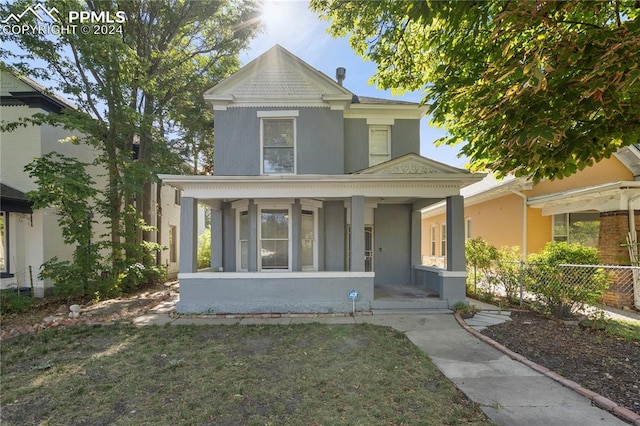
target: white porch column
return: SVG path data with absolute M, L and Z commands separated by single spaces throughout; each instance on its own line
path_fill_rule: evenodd
M 197 199 L 190 197 L 181 197 L 180 227 L 180 246 L 179 273 L 191 273 L 197 271 Z
M 257 206 L 252 198 L 251 200 L 250 198 L 248 208 L 249 233 L 248 250 L 248 272 L 254 272 L 258 271 L 258 219 L 259 221 Z
M 219 268 L 223 266 L 223 241 L 222 234 L 223 230 L 222 223 L 222 212 L 217 209 L 211 209 L 211 268 Z
M 301 271 L 301 253 L 302 249 L 301 238 L 301 224 L 302 208 L 300 199 L 295 199 L 293 206 L 292 204 L 291 225 L 292 223 L 291 242 L 292 251 L 291 268 L 292 271 Z
M 365 256 L 364 203 L 364 196 L 351 196 L 351 212 L 350 252 L 350 272 L 363 272 L 365 269 Z
M 465 246 L 464 217 L 464 198 L 458 195 L 452 196 L 446 198 L 446 212 L 447 234 L 447 271 L 466 271 Z
M 417 266 L 422 264 L 422 256 L 421 252 L 422 238 L 421 210 L 413 210 L 411 216 L 411 283 L 415 285 L 415 277 L 414 268 Z

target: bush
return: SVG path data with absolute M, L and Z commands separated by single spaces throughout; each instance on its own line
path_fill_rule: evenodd
M 499 256 L 498 250 L 493 246 L 489 244 L 481 238 L 467 240 L 465 244 L 465 254 L 468 268 L 473 272 L 468 274 L 467 279 L 467 290 L 469 294 L 477 294 L 477 282 L 489 279 L 492 275 L 492 268 L 493 262 L 497 260 Z
M 600 259 L 596 249 L 578 244 L 569 244 L 565 242 L 552 242 L 547 244 L 541 253 L 529 255 L 530 266 L 528 272 L 528 290 L 535 294 L 539 309 L 546 313 L 559 317 L 568 317 L 585 306 L 597 304 L 609 286 L 606 275 L 601 268 L 593 267 L 575 267 L 559 266 L 563 264 L 590 265 L 599 265 Z
M 498 253 L 498 260 L 496 266 L 496 280 L 504 289 L 505 294 L 510 303 L 520 298 L 519 297 L 522 263 L 520 262 L 521 258 L 519 247 L 503 247 Z

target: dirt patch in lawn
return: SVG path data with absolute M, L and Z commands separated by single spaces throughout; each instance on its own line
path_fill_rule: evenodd
M 178 282 L 168 282 L 152 285 L 132 294 L 116 298 L 102 301 L 96 301 L 72 299 L 56 296 L 48 296 L 44 298 L 34 298 L 33 303 L 26 312 L 6 314 L 0 318 L 0 323 L 3 334 L 17 333 L 23 334 L 52 321 L 58 322 L 69 317 L 69 306 L 73 304 L 81 304 L 80 322 L 104 322 L 127 321 L 137 316 L 144 314 L 150 309 L 165 301 L 178 296 Z
M 483 333 L 497 342 L 539 364 L 635 412 L 640 413 L 640 341 L 629 338 L 613 336 L 604 331 L 574 322 L 567 322 L 548 318 L 532 312 L 513 311 L 511 321 L 487 328 Z

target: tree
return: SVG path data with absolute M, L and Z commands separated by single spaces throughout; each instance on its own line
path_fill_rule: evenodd
M 110 222 L 113 272 L 119 275 L 130 263 L 148 262 L 145 242 L 152 240 L 151 229 L 146 226 L 153 214 L 150 201 L 150 190 L 158 172 L 171 172 L 170 166 L 179 167 L 181 159 L 172 158 L 168 142 L 181 132 L 189 132 L 193 122 L 171 118 L 168 112 L 172 107 L 200 95 L 203 85 L 211 86 L 239 68 L 238 54 L 258 31 L 256 2 L 224 0 L 209 2 L 190 0 L 132 0 L 126 1 L 60 0 L 46 4 L 50 8 L 55 5 L 60 25 L 70 24 L 70 12 L 91 11 L 113 17 L 120 13 L 126 14 L 126 21 L 104 26 L 109 34 L 92 31 L 87 33 L 79 31 L 53 35 L 37 31 L 24 31 L 18 34 L 2 32 L 0 54 L 5 66 L 40 79 L 59 82 L 54 89 L 70 97 L 78 106 L 77 110 L 37 117 L 32 122 L 39 120 L 82 131 L 87 142 L 99 147 L 103 154 L 99 159 L 109 173 L 103 212 Z M 18 1 L 0 8 L 2 15 L 19 14 L 31 5 L 32 1 Z M 38 24 L 36 16 L 23 13 L 21 24 Z
M 461 152 L 469 157 L 474 170 L 490 169 L 500 174 L 513 173 L 518 176 L 531 176 L 535 182 L 545 178 L 562 178 L 611 155 L 620 147 L 638 143 L 640 135 L 640 104 L 636 101 L 640 88 L 640 23 L 638 19 L 640 4 L 634 0 L 588 1 L 560 2 L 556 1 L 514 2 L 496 0 L 447 2 L 382 0 L 374 2 L 339 0 L 311 0 L 311 8 L 332 22 L 329 32 L 335 36 L 349 36 L 352 47 L 362 57 L 377 63 L 378 69 L 373 81 L 382 87 L 400 90 L 423 90 L 435 124 L 446 126 L 449 135 L 437 143 L 463 144 Z

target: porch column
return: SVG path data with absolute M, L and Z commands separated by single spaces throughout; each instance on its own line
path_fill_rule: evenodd
M 197 199 L 190 197 L 181 197 L 180 227 L 180 247 L 179 272 L 184 273 L 192 273 L 197 271 Z
M 223 267 L 223 247 L 222 234 L 223 230 L 222 223 L 222 212 L 217 209 L 211 209 L 211 267 L 215 269 Z
M 233 209 L 230 202 L 221 202 L 223 227 L 222 232 L 223 260 L 223 267 L 226 272 L 236 272 L 236 220 L 235 209 Z
M 248 272 L 254 272 L 258 271 L 258 243 L 257 226 L 259 218 L 258 217 L 257 206 L 254 202 L 254 200 L 249 200 L 248 209 L 249 234 L 248 247 Z
M 422 238 L 421 214 L 421 210 L 413 210 L 411 216 L 411 284 L 414 285 L 416 284 L 414 269 L 417 266 L 422 264 L 421 248 Z
M 302 207 L 299 199 L 295 199 L 294 203 L 292 206 L 292 213 L 291 222 L 292 226 L 291 239 L 292 254 L 291 265 L 292 271 L 301 271 L 301 237 L 300 239 L 301 231 L 301 223 Z
M 363 272 L 365 269 L 365 257 L 364 202 L 364 196 L 351 196 L 351 230 L 350 235 L 350 270 L 353 272 Z
M 465 246 L 464 219 L 464 198 L 459 195 L 447 197 L 446 200 L 447 247 L 447 271 L 466 271 Z

